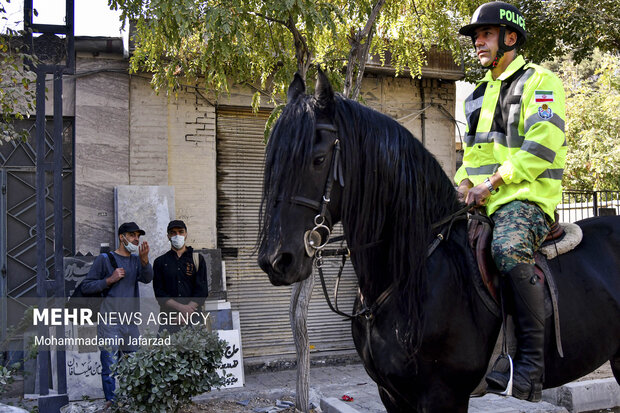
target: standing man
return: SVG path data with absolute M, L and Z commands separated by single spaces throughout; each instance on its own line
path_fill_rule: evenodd
M 200 310 L 208 294 L 206 265 L 201 255 L 194 252 L 192 246 L 186 246 L 187 228 L 183 220 L 173 220 L 167 225 L 167 236 L 171 244 L 171 250 L 155 259 L 154 264 L 154 279 L 153 283 L 154 291 L 162 312 L 173 313 L 177 312 L 183 315 L 189 315 Z M 159 331 L 167 330 L 171 333 L 178 331 L 182 325 L 172 323 L 168 325 L 160 325 Z
M 518 348 L 514 365 L 513 396 L 532 401 L 540 401 L 544 369 L 544 326 L 545 322 L 543 285 L 534 270 L 534 253 L 544 241 L 554 217 L 554 211 L 561 198 L 561 182 L 567 149 L 564 133 L 565 115 L 563 86 L 560 80 L 551 72 L 537 65 L 526 63 L 517 51 L 527 39 L 525 18 L 515 6 L 499 1 L 484 4 L 475 11 L 470 24 L 460 28 L 459 33 L 471 38 L 481 65 L 490 69 L 464 104 L 468 126 L 465 141 L 463 164 L 455 176 L 460 200 L 484 207 L 494 222 L 492 253 L 495 263 L 511 286 L 515 310 L 514 317 Z M 490 391 L 502 391 L 507 386 L 509 373 L 493 371 L 486 378 Z
M 138 347 L 129 341 L 139 337 L 138 327 L 134 322 L 120 321 L 133 319 L 139 310 L 139 292 L 138 281 L 145 283 L 151 282 L 153 278 L 153 269 L 148 260 L 149 247 L 146 241 L 139 245 L 139 237 L 146 234 L 133 222 L 121 224 L 118 230 L 119 248 L 112 252 L 99 255 L 95 260 L 81 286 L 82 292 L 86 295 L 94 295 L 101 294 L 104 298 L 101 304 L 100 313 L 106 322 L 99 322 L 97 328 L 98 338 L 114 339 L 120 345 L 114 345 L 109 348 L 100 347 L 102 370 L 102 386 L 107 403 L 106 408 L 114 402 L 115 380 L 111 373 L 110 366 L 125 353 L 136 351 Z

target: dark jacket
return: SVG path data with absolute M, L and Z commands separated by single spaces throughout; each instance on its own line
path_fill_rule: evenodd
M 186 304 L 192 301 L 197 302 L 201 308 L 208 294 L 207 275 L 206 265 L 203 258 L 199 253 L 199 267 L 196 271 L 193 258 L 193 248 L 188 246 L 185 252 L 179 258 L 176 251 L 171 250 L 155 259 L 153 267 L 154 272 L 153 285 L 155 295 L 162 310 L 170 310 L 164 305 L 167 300 L 171 298 L 180 303 Z

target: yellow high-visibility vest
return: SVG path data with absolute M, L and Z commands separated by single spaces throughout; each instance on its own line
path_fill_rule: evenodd
M 562 188 L 561 183 L 567 149 L 564 131 L 565 119 L 565 95 L 561 80 L 548 70 L 533 64 L 527 64 L 521 56 L 517 57 L 497 79 L 493 81 L 490 70 L 479 83 L 474 91 L 464 102 L 464 109 L 467 120 L 467 126 L 464 142 L 463 164 L 454 176 L 457 184 L 468 177 L 475 186 L 479 184 L 499 170 L 505 184 L 499 187 L 497 192 L 491 196 L 486 204 L 487 215 L 491 215 L 501 206 L 514 200 L 530 201 L 538 204 L 547 215 L 553 219 L 555 209 L 561 200 Z

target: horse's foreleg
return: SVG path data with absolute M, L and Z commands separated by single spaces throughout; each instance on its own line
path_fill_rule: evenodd
M 404 413 L 409 412 L 412 410 L 403 406 L 402 407 L 402 401 L 399 406 L 399 402 L 382 386 L 378 386 L 379 395 L 386 409 L 386 413 Z
M 378 385 L 379 394 L 384 405 L 387 413 L 467 413 L 468 410 L 469 398 L 467 397 L 462 400 L 457 400 L 452 397 L 434 398 L 424 397 L 420 399 L 415 407 L 411 404 L 413 400 L 404 400 L 392 394 L 384 387 Z

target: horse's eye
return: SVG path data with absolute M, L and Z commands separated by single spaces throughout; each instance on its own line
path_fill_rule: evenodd
M 315 166 L 318 166 L 322 164 L 325 160 L 325 156 L 321 156 L 314 158 L 313 162 Z

